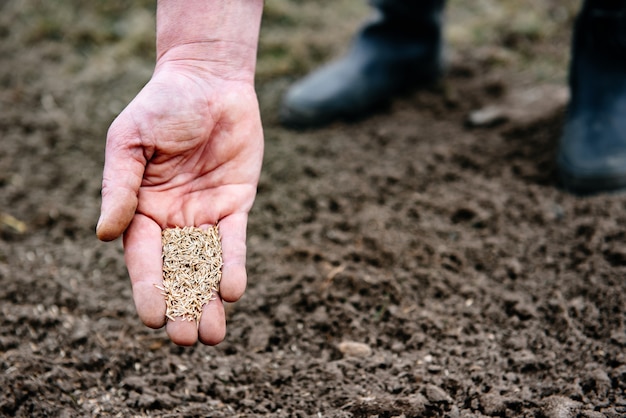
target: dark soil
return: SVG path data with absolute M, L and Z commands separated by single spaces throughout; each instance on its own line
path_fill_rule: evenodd
M 499 65 L 479 54 L 453 52 L 448 73 L 441 84 L 403 97 L 373 117 L 305 133 L 279 128 L 274 117 L 279 95 L 297 73 L 260 80 L 258 88 L 266 122 L 266 156 L 257 201 L 249 219 L 249 287 L 242 301 L 228 306 L 228 336 L 220 346 L 182 348 L 171 344 L 162 330 L 145 329 L 135 314 L 120 243 L 104 244 L 95 239 L 105 131 L 115 115 L 149 77 L 152 36 L 151 14 L 136 6 L 121 23 L 93 27 L 91 19 L 108 6 L 89 6 L 80 19 L 55 2 L 0 2 L 0 222 L 0 416 L 168 416 L 483 417 L 620 417 L 626 415 L 626 195 L 576 197 L 560 189 L 553 161 L 565 108 L 551 93 L 523 111 L 478 128 L 467 125 L 470 112 L 502 102 L 506 113 L 520 103 L 514 94 L 532 88 L 522 67 Z M 539 55 L 568 47 L 568 26 L 559 38 L 514 44 Z M 63 33 L 63 21 L 76 23 Z

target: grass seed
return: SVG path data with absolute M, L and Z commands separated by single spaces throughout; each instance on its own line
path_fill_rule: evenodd
M 177 318 L 198 323 L 204 305 L 210 301 L 219 291 L 223 261 L 221 243 L 217 226 L 212 226 L 205 230 L 195 227 L 180 227 L 164 229 L 162 233 L 163 286 L 155 286 L 161 290 L 166 300 L 166 315 L 168 319 L 173 321 Z

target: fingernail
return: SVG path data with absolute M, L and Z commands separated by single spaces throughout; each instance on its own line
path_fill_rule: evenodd
M 103 216 L 101 214 L 100 216 L 97 223 L 96 228 L 96 233 L 100 227 L 103 220 Z

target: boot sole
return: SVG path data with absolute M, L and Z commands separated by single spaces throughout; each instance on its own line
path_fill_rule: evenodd
M 602 174 L 576 173 L 572 170 L 568 169 L 567 164 L 558 159 L 559 175 L 559 179 L 562 187 L 567 191 L 574 194 L 584 196 L 602 193 L 621 193 L 626 192 L 626 170 L 622 173 L 606 173 Z
M 348 110 L 339 111 L 327 113 L 319 112 L 316 108 L 310 112 L 297 110 L 283 105 L 279 111 L 279 123 L 284 127 L 298 130 L 302 130 L 320 128 L 336 122 L 345 122 L 352 123 L 361 121 L 377 113 L 389 108 L 393 102 L 403 97 L 407 97 L 420 90 L 434 86 L 441 78 L 445 68 L 441 65 L 432 72 L 419 76 L 420 81 L 393 89 L 387 94 L 366 104 L 359 107 L 353 107 Z

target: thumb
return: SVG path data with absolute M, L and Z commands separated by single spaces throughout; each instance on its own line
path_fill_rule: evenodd
M 101 212 L 96 229 L 96 234 L 99 239 L 103 241 L 112 241 L 119 237 L 126 229 L 130 223 L 135 213 L 137 205 L 137 194 L 129 189 L 117 188 L 113 185 L 108 187 L 103 186 L 102 193 L 102 197 Z
M 120 132 L 118 118 L 109 130 L 105 154 L 105 161 L 103 174 L 101 212 L 96 229 L 96 236 L 103 241 L 110 241 L 119 237 L 127 228 L 134 216 L 138 202 L 138 194 L 143 178 L 146 162 L 141 140 L 137 134 L 129 134 L 130 130 L 120 130 L 128 134 L 119 134 L 115 132 Z

